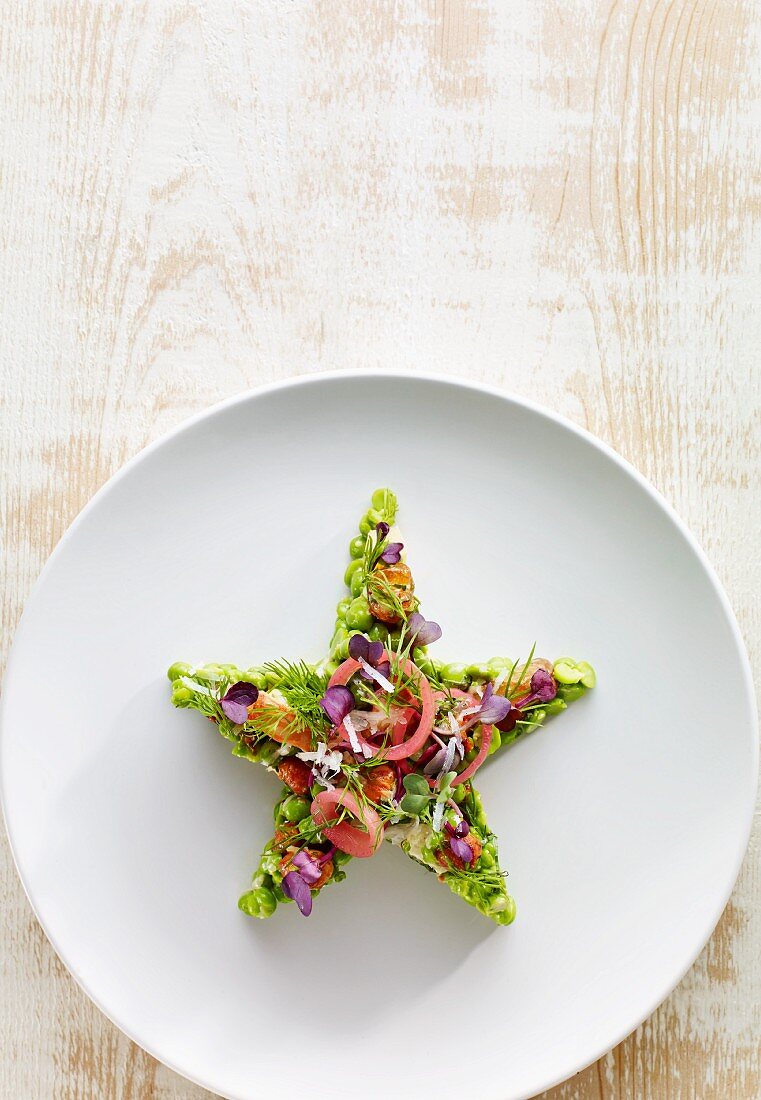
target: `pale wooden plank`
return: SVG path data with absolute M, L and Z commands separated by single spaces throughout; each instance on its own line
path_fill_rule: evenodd
M 29 587 L 59 535 L 101 482 L 147 441 L 214 400 L 274 377 L 330 367 L 401 365 L 470 374 L 542 400 L 599 433 L 654 480 L 701 538 L 727 587 L 758 663 L 758 372 L 752 369 L 759 341 L 758 19 L 752 3 L 723 0 L 504 3 L 469 0 L 296 4 L 282 0 L 196 6 L 175 0 L 139 5 L 1 0 L 0 166 L 3 405 L 0 440 L 4 562 L 2 645 L 5 653 Z M 755 1097 L 759 1092 L 761 898 L 757 833 L 732 902 L 705 953 L 664 1007 L 617 1050 L 550 1095 L 561 1097 Z M 0 978 L 0 1096 L 191 1098 L 205 1096 L 131 1045 L 84 997 L 56 959 L 29 910 L 4 845 L 0 881 L 5 910 Z

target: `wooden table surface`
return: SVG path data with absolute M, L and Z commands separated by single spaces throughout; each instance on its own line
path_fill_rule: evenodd
M 2 640 L 5 654 L 27 593 L 54 544 L 93 492 L 137 450 L 197 410 L 267 380 L 330 368 L 403 366 L 482 378 L 551 406 L 607 440 L 658 486 L 700 538 L 728 591 L 757 667 L 761 655 L 758 590 L 761 237 L 761 20 L 754 0 L 284 0 L 100 2 L 91 0 L 0 0 L 0 330 L 3 396 L 0 447 L 4 565 Z M 681 985 L 646 1024 L 602 1060 L 548 1095 L 558 1098 L 757 1098 L 761 1092 L 761 880 L 757 829 L 736 888 L 713 938 Z M 58 960 L 30 911 L 3 840 L 0 873 L 3 907 L 0 979 L 0 1097 L 17 1100 L 196 1100 L 205 1095 L 136 1048 L 90 1004 Z

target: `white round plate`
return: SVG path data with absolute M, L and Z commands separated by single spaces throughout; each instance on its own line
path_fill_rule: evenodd
M 2 793 L 13 852 L 33 907 L 59 955 L 97 1005 L 142 1047 L 186 1076 L 226 1097 L 515 1098 L 532 1095 L 587 1065 L 631 1031 L 672 989 L 703 947 L 728 899 L 749 834 L 757 767 L 754 708 L 747 662 L 734 618 L 712 570 L 676 516 L 634 470 L 592 437 L 545 411 L 486 388 L 435 378 L 361 372 L 294 380 L 235 399 L 201 415 L 137 457 L 96 496 L 59 544 L 28 602 L 8 667 L 3 704 Z M 351 864 L 346 883 L 322 893 L 309 921 L 288 905 L 265 923 L 242 916 L 236 905 L 268 836 L 278 784 L 264 770 L 231 756 L 228 745 L 200 715 L 171 709 L 165 670 L 174 659 L 252 664 L 280 656 L 319 658 L 331 633 L 350 538 L 375 486 L 392 485 L 424 611 L 443 625 L 440 656 L 473 661 L 499 654 L 569 654 L 597 666 L 599 687 L 537 733 L 488 763 L 478 781 L 519 909 L 512 927 L 494 927 L 387 844 L 374 859 Z

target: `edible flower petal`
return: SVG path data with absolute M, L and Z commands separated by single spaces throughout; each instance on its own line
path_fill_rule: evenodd
M 538 669 L 533 675 L 530 682 L 530 693 L 519 701 L 519 706 L 523 708 L 538 703 L 545 703 L 554 699 L 557 693 L 557 685 L 553 676 L 543 669 Z
M 553 677 L 544 669 L 539 668 L 533 675 L 530 682 L 531 694 L 535 702 L 549 702 L 557 695 L 557 686 Z
M 284 894 L 295 902 L 303 916 L 308 917 L 312 909 L 312 898 L 310 888 L 308 884 L 299 872 L 292 871 L 284 876 L 281 886 Z
M 292 862 L 294 866 L 298 868 L 298 872 L 307 884 L 311 885 L 317 882 L 321 876 L 321 869 L 306 851 L 300 850 L 293 858 Z
M 486 687 L 478 713 L 479 721 L 483 724 L 494 724 L 503 721 L 511 710 L 512 705 L 507 698 L 494 694 L 493 684 L 489 683 Z
M 248 717 L 248 707 L 257 701 L 259 692 L 255 685 L 245 681 L 239 681 L 232 685 L 220 700 L 220 705 L 223 712 L 234 724 L 241 725 L 245 723 Z
M 422 614 L 416 611 L 411 614 L 407 621 L 407 634 L 413 641 L 416 646 L 426 646 L 439 639 L 442 635 L 441 627 L 436 622 L 426 620 Z
M 368 665 L 379 670 L 384 676 L 388 677 L 390 666 L 388 661 L 382 662 L 385 652 L 383 643 L 379 641 L 372 641 L 363 634 L 355 634 L 350 637 L 348 651 L 351 658 L 363 664 L 360 674 L 366 679 L 375 679 L 367 671 L 364 665 Z
M 355 706 L 355 700 L 350 690 L 344 686 L 336 686 L 328 688 L 320 701 L 320 705 L 331 722 L 336 726 L 340 725 Z
M 403 548 L 403 544 L 399 542 L 391 543 L 382 551 L 380 558 L 385 564 L 397 564 L 401 558 L 401 552 Z
M 473 859 L 473 851 L 466 841 L 455 836 L 449 838 L 449 846 L 453 854 L 460 859 L 463 863 L 470 864 Z

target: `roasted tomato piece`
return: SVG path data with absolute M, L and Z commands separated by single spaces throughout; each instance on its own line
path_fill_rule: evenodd
M 373 571 L 372 578 L 378 578 L 383 584 L 384 589 L 387 584 L 393 591 L 405 612 L 412 608 L 414 599 L 414 583 L 411 571 L 407 565 L 400 563 L 377 568 Z M 378 620 L 388 624 L 394 624 L 400 622 L 400 616 L 389 607 L 377 585 L 374 591 L 371 579 L 368 596 L 370 612 Z
M 282 782 L 298 795 L 305 795 L 309 789 L 311 769 L 306 762 L 294 757 L 289 757 L 282 760 L 277 768 L 277 773 Z
M 320 878 L 310 885 L 311 889 L 319 890 L 326 884 L 333 875 L 334 867 L 332 859 L 330 859 L 321 864 L 321 873 Z M 299 869 L 292 865 L 292 860 L 297 853 L 294 851 L 287 851 L 280 863 L 280 868 L 283 875 L 287 874 L 290 871 Z M 305 848 L 304 851 L 315 860 L 321 858 L 324 853 L 314 848 Z
M 473 853 L 473 859 L 469 864 L 465 864 L 463 860 L 452 852 L 448 845 L 446 845 L 436 853 L 436 858 L 445 868 L 449 869 L 453 867 L 461 871 L 473 868 L 482 854 L 482 844 L 471 830 L 463 839 L 470 848 Z
M 392 766 L 388 764 L 381 764 L 367 769 L 363 781 L 364 793 L 369 800 L 378 803 L 394 794 L 396 787 L 396 774 Z

